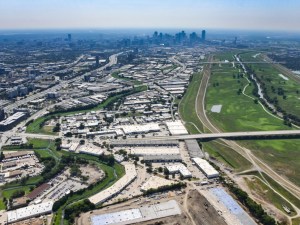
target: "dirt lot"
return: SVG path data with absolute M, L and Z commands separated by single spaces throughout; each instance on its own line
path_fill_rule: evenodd
M 213 207 L 206 199 L 206 198 L 201 195 L 197 190 L 191 190 L 188 194 L 188 202 L 187 207 L 189 211 L 190 214 L 197 225 L 226 225 L 226 223 L 218 213 Z
M 187 188 L 185 194 L 179 195 L 168 195 L 167 200 L 173 199 L 177 201 L 180 207 L 182 212 L 180 215 L 169 217 L 143 222 L 133 224 L 138 225 L 226 225 L 226 223 L 214 208 L 208 202 L 204 196 L 203 196 L 196 190 Z M 134 200 L 130 200 L 130 201 L 111 206 L 110 208 L 108 207 L 89 213 L 89 212 L 81 215 L 76 224 L 81 225 L 91 224 L 89 219 L 91 215 L 94 215 L 118 211 L 131 208 L 140 207 Z M 148 204 L 152 204 L 158 200 L 151 199 L 150 203 Z

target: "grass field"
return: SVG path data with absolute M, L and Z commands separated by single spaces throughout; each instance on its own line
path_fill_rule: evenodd
M 219 65 L 215 65 L 211 76 L 210 85 L 207 92 L 206 99 L 206 107 L 208 116 L 215 125 L 225 131 L 243 131 L 266 130 L 286 130 L 291 128 L 283 124 L 282 120 L 280 120 L 266 113 L 259 104 L 255 104 L 253 100 L 241 94 L 237 94 L 238 90 L 243 88 L 248 82 L 245 78 L 233 78 L 233 74 L 237 74 L 239 71 L 228 64 L 221 67 Z M 287 140 L 264 140 L 238 141 L 241 145 L 253 150 L 254 154 L 258 156 L 266 162 L 280 174 L 286 175 L 290 180 L 299 185 L 300 185 L 300 181 L 299 177 L 300 171 L 300 141 L 297 139 L 291 139 Z M 214 113 L 210 112 L 211 107 L 216 104 L 222 104 L 222 108 L 221 113 Z M 246 94 L 252 96 L 252 86 L 248 86 L 246 90 Z M 219 86 L 214 86 L 217 82 Z M 232 161 L 227 157 L 228 161 Z
M 206 107 L 207 114 L 214 124 L 215 124 L 224 131 L 245 131 L 268 130 L 279 130 L 290 129 L 289 127 L 284 125 L 282 121 L 267 114 L 259 104 L 255 104 L 253 100 L 245 96 L 241 93 L 237 94 L 240 89 L 242 91 L 249 82 L 244 78 L 237 78 L 238 69 L 234 68 L 230 64 L 220 67 L 217 65 L 213 66 L 212 72 L 206 96 Z M 222 105 L 222 109 L 220 113 L 215 113 L 211 112 L 212 105 Z M 252 91 L 252 86 L 246 88 Z M 235 78 L 232 76 L 235 75 Z
M 9 198 L 11 198 L 12 194 L 16 191 L 25 191 L 25 195 L 29 193 L 30 191 L 30 187 L 32 186 L 24 186 L 15 188 L 9 189 L 7 189 L 2 191 L 2 197 L 4 197 L 8 199 Z
M 279 193 L 286 198 L 291 202 L 297 207 L 300 208 L 300 200 L 291 194 L 279 184 L 267 175 L 265 173 L 261 173 L 263 174 L 263 178 L 258 172 L 247 172 L 249 173 L 245 173 L 245 175 L 253 175 L 259 177 L 263 180 L 264 177 L 271 186 L 273 188 Z
M 199 133 L 195 126 L 191 124 L 191 123 L 195 124 L 198 128 L 199 130 L 203 132 L 203 128 L 202 124 L 198 118 L 195 109 L 195 103 L 198 91 L 201 81 L 202 77 L 202 73 L 195 73 L 193 76 L 192 80 L 182 100 L 179 105 L 179 112 L 182 119 L 187 123 L 186 126 L 190 132 L 191 133 Z
M 119 72 L 116 72 L 112 74 L 112 78 L 113 77 L 117 79 L 123 80 L 131 82 L 135 85 L 141 85 L 142 83 L 142 82 L 137 80 L 124 77 L 121 76 L 117 73 Z
M 300 139 L 286 139 L 284 140 L 266 140 L 244 141 L 240 141 L 241 145 L 246 146 L 252 150 L 254 154 L 261 158 L 275 169 L 279 174 L 283 174 L 296 184 L 300 186 L 300 181 L 299 177 L 300 171 Z
M 203 126 L 197 115 L 195 108 L 195 103 L 198 91 L 201 81 L 202 77 L 202 73 L 196 73 L 193 77 L 191 82 L 182 100 L 179 105 L 179 110 L 181 118 L 185 121 L 185 126 L 189 132 L 189 133 L 194 134 L 199 133 L 199 129 L 203 133 Z M 202 142 L 204 150 L 208 152 L 212 156 L 218 159 L 234 169 L 240 171 L 249 168 L 251 164 L 243 157 L 237 153 L 233 150 L 227 147 L 212 141 L 210 142 Z
M 292 219 L 292 225 L 299 225 L 300 223 L 300 217 L 299 217 Z
M 266 87 L 267 93 L 271 99 L 277 98 L 278 102 L 278 105 L 288 113 L 298 116 L 300 115 L 300 88 L 299 83 L 291 79 L 286 80 L 278 75 L 283 73 L 276 69 L 273 65 L 269 64 L 252 64 L 251 67 L 259 78 L 264 81 Z M 245 53 L 240 55 L 243 60 L 246 61 L 251 58 L 253 53 Z M 286 97 L 286 99 L 283 98 L 283 95 L 278 95 L 278 88 L 283 89 Z M 256 58 L 258 61 L 262 61 L 261 57 Z M 272 89 L 273 86 L 274 92 Z M 253 57 L 252 60 L 253 62 Z
M 230 148 L 223 145 L 219 143 L 212 141 L 208 142 L 202 142 L 203 149 L 210 154 L 210 156 L 215 158 L 224 163 L 228 165 L 237 171 L 242 171 L 250 168 L 251 167 L 251 163 L 239 154 Z
M 290 204 L 277 194 L 264 183 L 259 179 L 256 177 L 252 178 L 254 179 L 249 178 L 245 178 L 245 180 L 248 186 L 257 198 L 261 199 L 264 201 L 269 203 L 273 205 L 280 210 L 286 214 L 287 214 L 284 210 L 283 207 L 283 205 L 287 206 L 290 210 L 291 208 L 291 214 L 288 215 L 294 216 L 296 214 L 293 208 Z
M 57 135 L 57 133 L 53 132 L 49 127 L 45 126 L 42 126 L 41 128 L 40 124 L 44 123 L 52 118 L 51 116 L 43 116 L 45 117 L 41 117 L 35 120 L 27 126 L 26 131 L 26 132 L 31 133 L 38 133 L 50 135 Z

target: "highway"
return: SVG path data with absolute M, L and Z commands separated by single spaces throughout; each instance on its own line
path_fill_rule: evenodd
M 180 140 L 201 139 L 199 140 L 208 139 L 219 139 L 217 138 L 226 139 L 232 139 L 236 138 L 247 139 L 256 138 L 254 139 L 261 138 L 266 139 L 276 137 L 300 137 L 300 130 L 280 130 L 276 131 L 256 131 L 244 132 L 240 132 L 208 133 L 190 134 L 186 135 L 164 136 L 154 136 L 142 138 L 127 138 L 126 141 L 135 140 L 133 141 L 140 140 Z M 23 137 L 33 138 L 50 139 L 54 139 L 60 137 L 53 135 L 35 134 L 29 133 L 19 133 L 11 132 L 7 131 L 1 135 L 9 137 L 15 135 Z
M 6 106 L 4 109 L 7 112 L 9 112 L 16 108 L 20 107 L 18 106 L 29 104 L 27 103 L 36 99 L 42 98 L 44 96 L 49 92 L 55 92 L 59 90 L 66 85 L 82 80 L 85 74 L 80 76 L 79 76 L 69 80 L 61 81 L 60 82 L 60 83 L 50 88 L 35 94 L 29 96 L 23 99 Z M 117 56 L 121 54 L 122 54 L 122 52 L 110 56 L 109 59 L 109 63 L 93 71 L 101 71 L 117 63 Z
M 284 64 L 284 62 L 280 62 L 266 61 L 246 61 L 242 63 L 247 64 Z M 227 61 L 229 62 L 221 61 L 207 61 L 205 62 L 200 62 L 200 64 L 225 64 L 240 63 L 239 61 Z

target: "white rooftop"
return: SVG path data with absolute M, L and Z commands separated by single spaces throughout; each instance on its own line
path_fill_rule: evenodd
M 214 169 L 215 168 L 211 166 L 206 160 L 199 158 L 192 158 L 192 159 L 197 165 L 205 174 L 208 178 L 216 177 L 219 176 L 219 172 Z
M 22 220 L 40 215 L 45 214 L 52 212 L 53 201 L 48 201 L 50 202 L 39 203 L 41 204 L 32 205 L 14 210 L 12 211 L 8 211 L 7 214 L 8 220 L 7 218 L 8 223 L 14 222 L 17 221 Z
M 136 169 L 134 164 L 128 163 L 124 163 L 125 171 L 125 175 L 110 187 L 90 197 L 89 200 L 94 204 L 99 204 L 104 202 L 115 195 L 122 191 L 127 186 L 137 177 L 137 174 Z
M 178 121 L 168 122 L 166 122 L 166 127 L 167 125 L 168 129 L 172 136 L 173 135 L 181 135 L 188 134 L 188 132 L 180 120 L 176 120 Z

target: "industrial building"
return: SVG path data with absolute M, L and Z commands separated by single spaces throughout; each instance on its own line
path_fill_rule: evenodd
M 180 135 L 184 135 L 189 133 L 188 132 L 180 120 L 176 120 L 178 121 L 167 122 L 165 123 L 169 131 L 172 136 Z
M 214 169 L 215 168 L 211 166 L 208 162 L 208 161 L 205 160 L 200 158 L 192 158 L 192 159 L 200 170 L 208 177 L 206 178 L 215 178 L 219 176 L 219 172 Z
M 0 131 L 5 131 L 11 129 L 17 124 L 21 121 L 25 119 L 28 115 L 28 113 L 22 112 L 18 112 L 16 113 L 15 113 L 4 120 L 0 122 Z
M 168 173 L 173 174 L 180 173 L 183 178 L 188 178 L 192 177 L 192 173 L 188 170 L 186 166 L 180 163 L 181 164 L 177 164 L 166 166 L 166 169 L 170 172 Z
M 179 142 L 176 140 L 136 140 L 132 139 L 134 140 L 125 140 L 111 141 L 110 144 L 111 146 L 116 147 L 138 147 L 155 146 L 171 146 L 176 147 L 174 146 L 179 146 Z
M 152 162 L 156 163 L 161 162 L 181 162 L 182 160 L 181 155 L 179 154 L 175 154 L 171 155 L 145 155 L 143 156 L 143 160 L 146 162 Z
M 178 147 L 143 147 L 135 147 L 137 148 L 132 148 L 130 151 L 132 155 L 142 156 L 149 155 L 159 155 L 162 157 L 166 155 L 179 155 L 180 153 L 180 151 Z
M 121 224 L 123 225 L 130 224 L 162 218 L 177 215 L 182 213 L 178 204 L 174 199 L 170 201 L 151 205 L 127 210 L 99 215 L 95 215 L 91 216 L 91 225 L 114 225 Z
M 196 139 L 192 139 L 190 140 L 185 140 L 185 143 L 190 157 L 193 158 L 203 158 L 204 156 L 203 152 L 199 146 L 199 145 Z
M 125 135 L 138 134 L 143 134 L 151 132 L 159 132 L 160 130 L 160 128 L 158 124 L 154 123 L 148 123 L 150 124 L 136 125 L 127 125 L 119 126 L 118 128 L 122 129 Z
M 53 201 L 48 201 L 50 202 L 39 203 L 41 204 L 36 204 L 21 208 L 12 211 L 8 211 L 7 214 L 7 220 L 8 224 L 19 221 L 34 217 L 35 217 L 46 214 L 52 213 Z
M 117 195 L 118 194 L 132 182 L 137 176 L 135 165 L 133 164 L 126 163 L 125 165 L 124 163 L 125 171 L 125 175 L 119 180 L 110 187 L 94 195 L 89 198 L 90 202 L 96 205 L 99 204 L 103 203 L 109 199 Z

